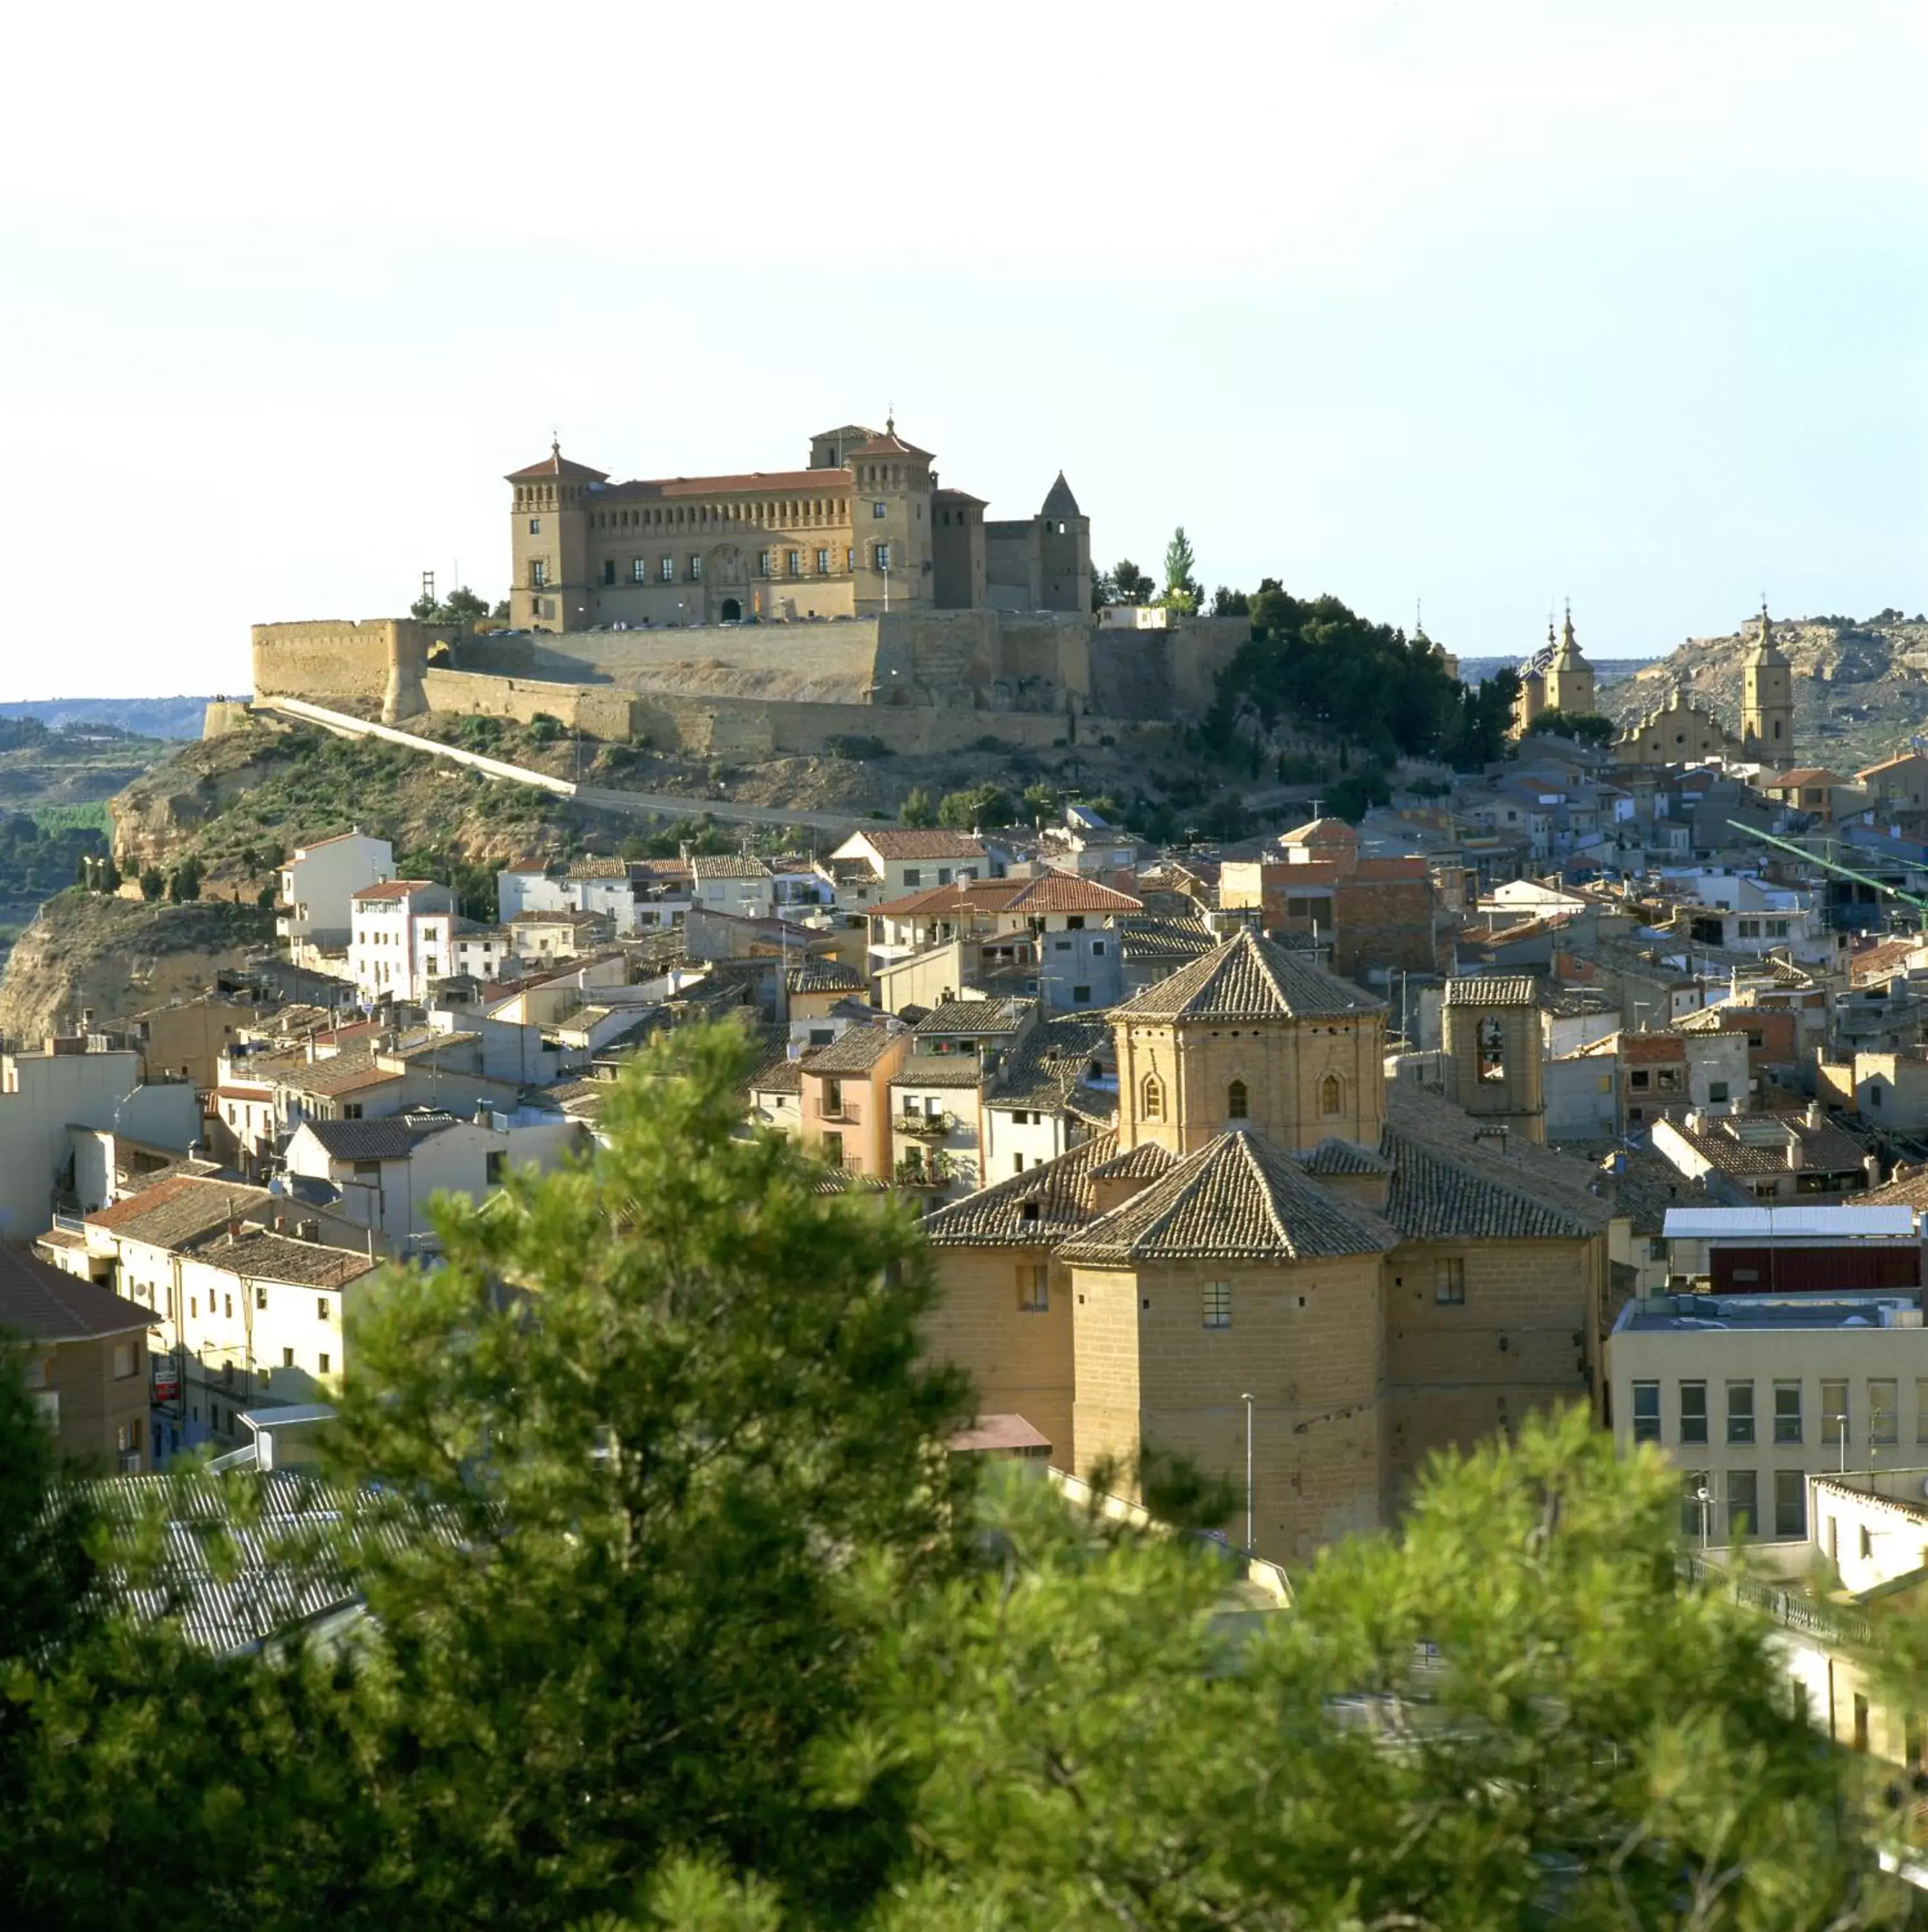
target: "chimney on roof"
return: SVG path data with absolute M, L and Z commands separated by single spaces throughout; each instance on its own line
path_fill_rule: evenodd
M 1787 1135 L 1786 1150 L 1786 1164 L 1790 1170 L 1798 1172 L 1803 1168 L 1804 1160 L 1804 1144 L 1799 1135 L 1791 1130 Z
M 1811 1127 L 1819 1127 L 1825 1124 L 1825 1114 L 1821 1102 L 1817 1099 L 1810 1102 L 1806 1111 L 1806 1124 Z
M 1871 1151 L 1864 1156 L 1863 1166 L 1867 1186 L 1871 1191 L 1882 1185 L 1879 1159 L 1876 1154 Z
M 238 1242 L 243 1224 L 238 1216 L 229 1220 L 226 1228 L 226 1242 L 229 1246 Z

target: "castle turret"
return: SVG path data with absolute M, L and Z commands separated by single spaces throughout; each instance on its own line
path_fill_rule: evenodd
M 1045 609 L 1085 614 L 1092 608 L 1093 574 L 1089 519 L 1084 515 L 1061 470 L 1040 508 L 1040 587 Z
M 1595 708 L 1594 673 L 1578 646 L 1569 604 L 1567 609 L 1563 634 L 1552 657 L 1546 676 L 1545 689 L 1546 705 L 1568 716 L 1592 712 Z
M 1773 642 L 1771 620 L 1764 602 L 1760 616 L 1759 637 L 1744 662 L 1742 737 L 1746 757 L 1783 768 L 1790 762 L 1793 749 L 1793 707 L 1791 663 Z
M 589 512 L 583 500 L 588 491 L 607 482 L 606 473 L 561 457 L 559 442 L 553 439 L 550 458 L 506 476 L 513 488 L 511 621 L 517 628 L 558 632 L 586 627 L 590 621 Z
M 932 607 L 935 598 L 931 453 L 910 445 L 895 434 L 894 419 L 887 419 L 886 432 L 845 452 L 845 463 L 853 473 L 853 574 L 856 610 L 861 615 Z

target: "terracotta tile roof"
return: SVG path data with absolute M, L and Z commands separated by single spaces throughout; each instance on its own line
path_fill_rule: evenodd
M 691 874 L 697 880 L 767 880 L 772 875 L 768 864 L 759 859 L 731 855 L 695 856 L 688 862 Z
M 1100 1133 L 1055 1160 L 1012 1175 L 939 1210 L 922 1223 L 926 1239 L 939 1246 L 1051 1246 L 1081 1230 L 1097 1214 L 1093 1174 L 1108 1171 L 1117 1155 L 1116 1134 L 1109 1131 Z M 1145 1157 L 1162 1172 L 1173 1158 L 1159 1148 Z M 1142 1174 L 1143 1165 L 1131 1171 Z
M 850 490 L 853 479 L 849 468 L 844 467 L 767 472 L 757 472 L 707 476 L 631 480 L 613 484 L 596 494 L 596 502 L 694 498 L 712 495 L 747 494 L 763 491 L 779 494 L 806 491 L 832 496 Z
M 1326 815 L 1306 822 L 1277 835 L 1275 843 L 1282 847 L 1298 844 L 1323 844 L 1336 847 L 1355 847 L 1359 844 L 1357 830 L 1345 820 Z
M 877 826 L 860 827 L 845 844 L 862 839 L 880 857 L 887 860 L 904 860 L 982 858 L 986 856 L 982 842 L 974 836 L 943 830 Z M 841 850 L 832 857 L 851 856 Z
M 1387 1083 L 1386 1125 L 1379 1150 L 1395 1164 L 1384 1215 L 1407 1239 L 1478 1238 L 1564 1239 L 1590 1238 L 1612 1217 L 1600 1178 L 1586 1162 L 1513 1136 L 1501 1152 L 1491 1139 L 1476 1138 L 1479 1124 L 1461 1108 L 1406 1081 Z
M 568 480 L 598 482 L 606 481 L 607 473 L 562 457 L 559 446 L 553 443 L 550 457 L 507 475 L 505 479 L 512 482 L 535 480 Z
M 234 1275 L 288 1283 L 337 1287 L 374 1270 L 380 1264 L 360 1251 L 328 1246 L 317 1242 L 298 1240 L 263 1230 L 249 1231 L 233 1243 L 222 1243 L 203 1250 L 197 1259 Z
M 239 1183 L 183 1176 L 173 1178 L 85 1217 L 87 1223 L 121 1237 L 157 1246 L 184 1246 L 223 1228 L 232 1218 L 245 1218 L 265 1210 L 273 1198 L 266 1190 Z
M 907 1036 L 880 1023 L 849 1028 L 831 1045 L 817 1050 L 804 1064 L 804 1071 L 812 1075 L 867 1072 L 883 1058 L 895 1041 Z
M 854 456 L 879 458 L 904 454 L 930 461 L 934 454 L 909 444 L 895 434 L 894 428 L 873 437 L 847 454 Z
M 1129 961 L 1183 963 L 1199 958 L 1222 942 L 1201 919 L 1132 916 L 1123 922 L 1120 932 L 1123 957 Z
M 977 914 L 988 916 L 1009 910 L 1024 882 L 1008 879 L 958 880 L 938 886 L 925 887 L 871 908 L 870 916 L 890 919 L 910 919 Z
M 1329 1136 L 1298 1162 L 1305 1172 L 1315 1178 L 1354 1177 L 1390 1174 L 1393 1164 L 1377 1152 L 1336 1136 Z
M 400 1115 L 373 1120 L 309 1120 L 301 1130 L 310 1133 L 332 1160 L 352 1161 L 404 1160 L 421 1142 L 457 1124 L 452 1117 Z
M 1445 1005 L 1480 1007 L 1535 1006 L 1539 1003 L 1537 983 L 1531 976 L 1493 975 L 1452 978 L 1446 982 L 1444 1000 Z
M 861 992 L 867 985 L 863 976 L 853 968 L 836 958 L 826 958 L 809 960 L 801 966 L 790 970 L 785 976 L 786 988 L 792 994 Z
M 1024 1036 L 1008 1057 L 990 1101 L 994 1107 L 1054 1110 L 1066 1106 L 1093 1064 L 1113 1064 L 1109 1018 L 1097 1013 L 1072 1013 L 1043 1020 Z
M 333 1060 L 316 1063 L 289 1073 L 278 1083 L 304 1095 L 332 1096 L 400 1080 L 403 1075 L 374 1066 L 371 1058 L 345 1054 Z
M 70 1274 L 19 1248 L 0 1246 L 0 1332 L 31 1342 L 57 1343 L 146 1330 L 154 1319 L 152 1312 L 82 1276 Z
M 1678 1121 L 1669 1124 L 1689 1144 L 1724 1174 L 1779 1174 L 1796 1171 L 1828 1173 L 1861 1172 L 1865 1150 L 1853 1136 L 1831 1122 L 1813 1126 L 1798 1114 L 1759 1113 L 1723 1116 L 1695 1130 Z M 1793 1142 L 1799 1144 L 1799 1170 L 1791 1168 L 1788 1154 Z M 1747 1138 L 1750 1124 L 1755 1125 L 1758 1140 Z
M 1036 914 L 1097 912 L 1130 915 L 1142 910 L 1142 902 L 1133 896 L 1071 873 L 1054 869 L 1015 883 L 1018 890 L 1006 909 L 1011 911 Z
M 1103 1267 L 1170 1260 L 1210 1259 L 1297 1262 L 1319 1258 L 1384 1252 L 1397 1244 L 1398 1234 L 1380 1217 L 1321 1188 L 1261 1135 L 1231 1130 L 1217 1137 L 1064 1245 L 1060 1253 L 1066 1262 Z
M 584 880 L 625 879 L 631 876 L 631 862 L 619 858 L 584 856 L 571 861 L 567 868 L 566 875 L 568 878 Z
M 1248 929 L 1114 1010 L 1116 1019 L 1258 1020 L 1331 1016 L 1384 1010 L 1383 1000 Z
M 434 889 L 435 881 L 417 880 L 389 880 L 372 884 L 351 893 L 352 900 L 357 902 L 368 900 L 391 900 L 403 898 L 420 891 Z
M 892 1087 L 913 1090 L 922 1088 L 978 1088 L 985 1078 L 982 1064 L 974 1056 L 913 1057 L 905 1061 L 902 1069 L 890 1083 Z
M 916 1024 L 913 1031 L 919 1040 L 935 1037 L 977 1038 L 994 1035 L 1013 1035 L 1021 1030 L 1033 1010 L 1033 1003 L 1024 998 L 985 999 L 943 1001 Z

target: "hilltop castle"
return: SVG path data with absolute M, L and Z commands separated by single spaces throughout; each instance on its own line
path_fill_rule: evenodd
M 1093 614 L 1090 525 L 1061 471 L 1035 517 L 987 522 L 982 499 L 939 484 L 932 455 L 898 436 L 894 420 L 881 432 L 853 424 L 812 437 L 805 469 L 619 482 L 561 452 L 509 474 L 511 586 L 508 627 L 468 635 L 400 618 L 256 625 L 252 636 L 254 696 L 374 710 L 391 724 L 429 712 L 552 718 L 584 734 L 745 759 L 824 752 L 856 738 L 910 754 L 961 749 L 983 738 L 1043 747 L 1110 727 L 1156 728 L 1207 708 L 1218 671 L 1250 632 L 1248 621 L 1133 610 L 1129 628 Z
M 545 460 L 512 472 L 511 621 L 520 628 L 567 632 L 607 626 L 668 626 L 865 616 L 897 611 L 987 609 L 1090 613 L 1093 580 L 1090 527 L 1061 470 L 1036 518 L 987 523 L 983 500 L 939 484 L 933 454 L 900 438 L 892 418 L 883 432 L 853 424 L 812 436 L 805 469 L 613 483 L 604 472 L 564 457 L 556 441 Z

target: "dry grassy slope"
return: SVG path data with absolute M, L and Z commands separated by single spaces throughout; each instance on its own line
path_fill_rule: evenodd
M 215 901 L 172 907 L 69 890 L 49 901 L 12 950 L 0 982 L 0 1031 L 9 1044 L 32 1044 L 88 1006 L 102 1023 L 205 990 L 217 964 L 235 963 L 273 940 L 273 914 Z
M 1791 661 L 1795 694 L 1795 757 L 1801 764 L 1825 764 L 1848 776 L 1928 726 L 1928 624 L 1912 622 L 1863 625 L 1815 620 L 1774 624 L 1774 642 Z M 1669 656 L 1601 691 L 1600 708 L 1624 723 L 1664 703 L 1675 685 L 1683 684 L 1734 730 L 1739 727 L 1744 659 L 1759 633 L 1751 625 L 1728 637 L 1689 639 Z

